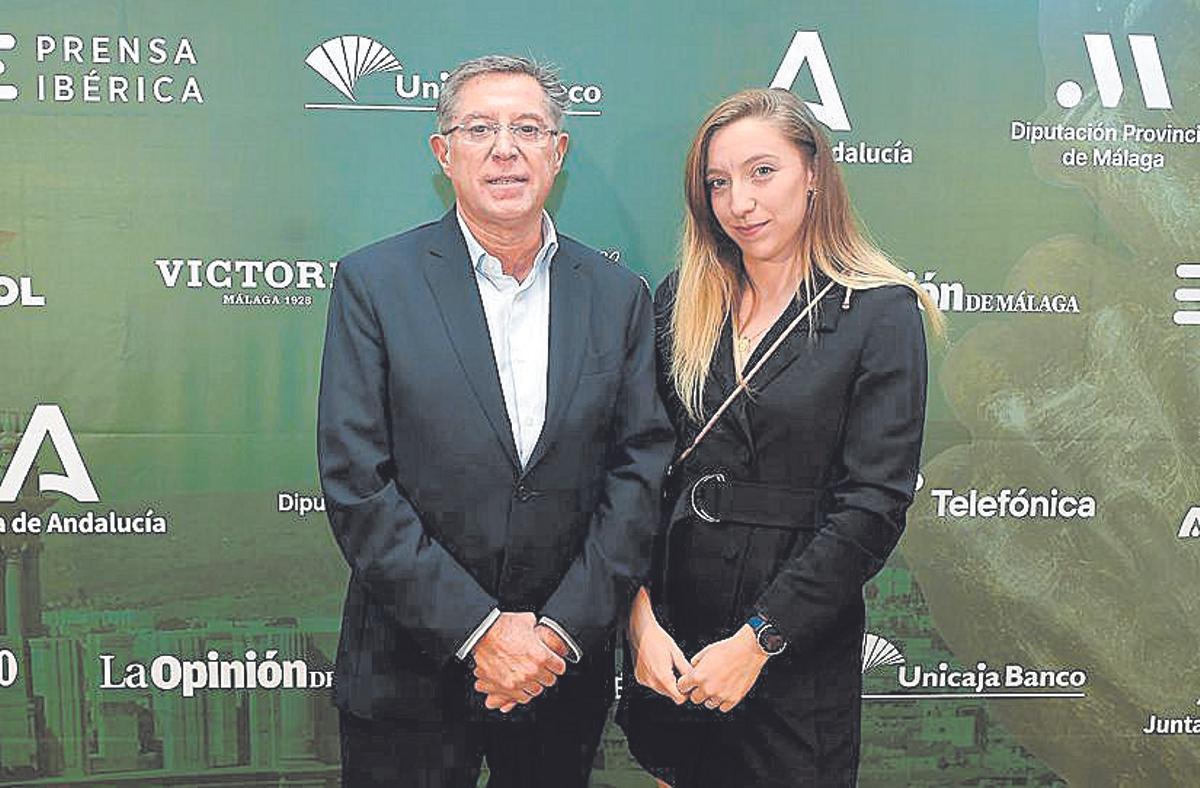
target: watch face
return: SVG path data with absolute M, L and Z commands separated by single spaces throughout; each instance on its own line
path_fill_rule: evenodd
M 769 655 L 774 655 L 779 653 L 786 647 L 786 640 L 775 626 L 768 626 L 759 633 L 758 641 L 763 650 Z

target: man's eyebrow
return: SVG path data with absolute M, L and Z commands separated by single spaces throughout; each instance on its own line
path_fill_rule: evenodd
M 474 120 L 486 120 L 494 122 L 498 122 L 496 117 L 490 113 L 482 112 L 471 112 L 464 115 L 459 122 L 464 124 Z M 547 122 L 542 114 L 535 112 L 525 112 L 514 116 L 510 122 L 514 122 L 524 120 L 535 120 L 543 124 Z

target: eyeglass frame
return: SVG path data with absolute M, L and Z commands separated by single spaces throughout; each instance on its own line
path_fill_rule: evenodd
M 507 128 L 515 143 L 519 145 L 523 143 L 541 146 L 545 144 L 542 140 L 544 135 L 546 140 L 563 133 L 563 129 L 545 128 L 532 123 L 514 123 L 504 124 L 493 122 L 485 122 L 478 120 L 474 120 L 469 123 L 459 123 L 437 133 L 445 138 L 456 131 L 464 130 L 473 125 L 480 125 L 485 126 L 491 130 L 490 142 L 494 145 L 502 128 Z M 518 135 L 517 128 L 525 125 L 535 126 L 538 130 L 537 140 L 524 140 Z M 490 140 L 472 140 L 469 136 L 465 139 L 466 144 L 484 145 Z

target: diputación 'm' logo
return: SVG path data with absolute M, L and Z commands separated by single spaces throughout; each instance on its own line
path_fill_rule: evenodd
M 417 112 L 434 112 L 442 87 L 450 72 L 444 69 L 438 70 L 435 75 L 405 68 L 396 55 L 385 45 L 367 36 L 347 34 L 332 37 L 312 49 L 305 58 L 305 63 L 329 85 L 347 98 L 349 103 L 309 102 L 304 105 L 306 110 L 351 110 Z M 567 97 L 572 106 L 565 114 L 570 116 L 591 117 L 602 115 L 603 88 L 596 84 L 567 84 Z M 360 79 L 377 74 L 394 74 L 394 94 L 399 101 L 384 103 L 370 103 L 359 100 L 357 88 Z
M 1083 34 L 1085 52 L 1093 76 L 1098 107 L 1083 100 L 1088 93 L 1079 81 L 1068 79 L 1059 83 L 1054 90 L 1054 100 L 1058 107 L 1070 111 L 1059 121 L 1013 119 L 1010 124 L 1009 139 L 1033 146 L 1045 143 L 1066 143 L 1057 151 L 1061 166 L 1068 168 L 1096 168 L 1147 173 L 1165 168 L 1173 146 L 1193 146 L 1200 143 L 1200 124 L 1193 120 L 1187 125 L 1176 125 L 1178 118 L 1173 115 L 1160 125 L 1140 124 L 1128 109 L 1110 113 L 1122 104 L 1125 88 L 1112 35 L 1100 33 Z M 1145 111 L 1173 110 L 1174 106 L 1155 34 L 1130 34 L 1127 38 Z
M 1173 108 L 1155 36 L 1130 34 L 1128 40 L 1146 109 L 1164 110 Z M 1084 42 L 1102 108 L 1117 108 L 1124 91 L 1124 87 L 1111 35 L 1105 34 L 1084 34 Z M 1055 94 L 1057 103 L 1063 108 L 1072 109 L 1081 102 L 1084 94 L 1082 86 L 1076 81 L 1068 79 L 1059 84 Z

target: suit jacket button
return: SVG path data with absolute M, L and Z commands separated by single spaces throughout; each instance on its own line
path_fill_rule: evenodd
M 533 499 L 534 493 L 522 484 L 517 487 L 515 491 L 515 497 L 521 502 L 528 502 Z

